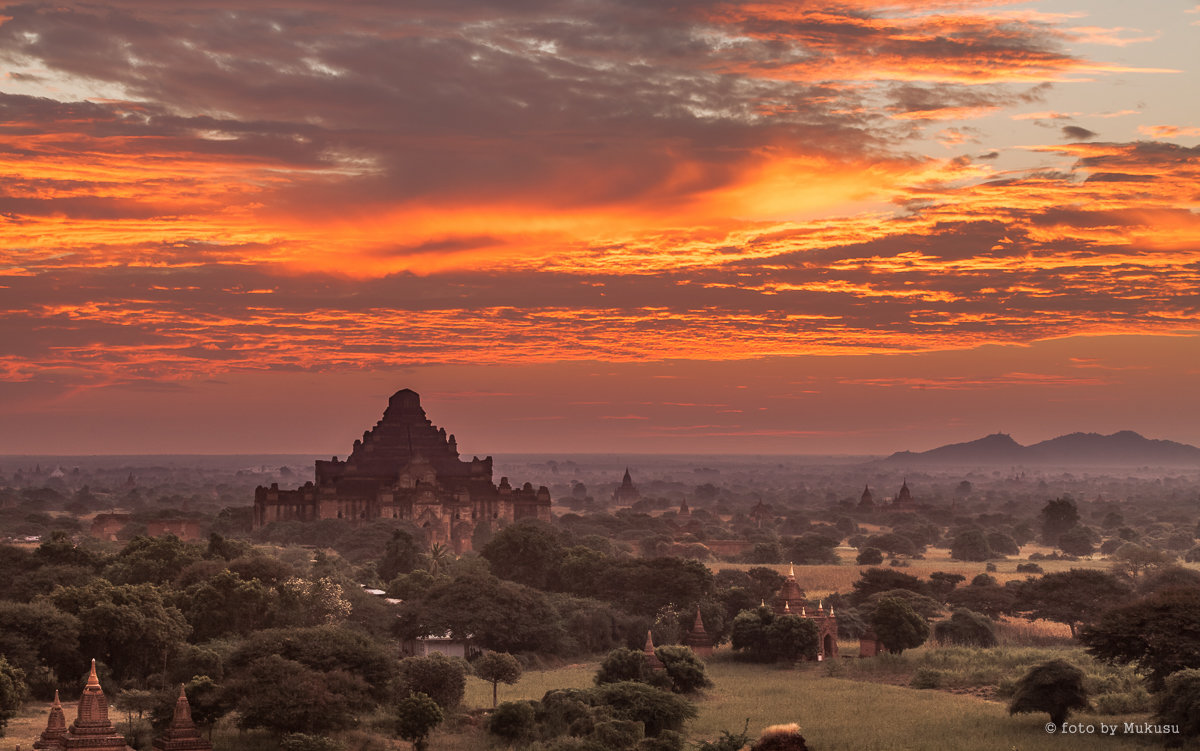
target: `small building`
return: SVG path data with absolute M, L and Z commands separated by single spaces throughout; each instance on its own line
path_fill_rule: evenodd
M 117 541 L 122 530 L 131 522 L 130 514 L 102 513 L 94 517 L 89 529 L 90 536 L 107 541 Z
M 170 534 L 174 535 L 183 541 L 196 541 L 203 538 L 203 529 L 199 520 L 180 518 L 165 518 L 146 522 L 147 535 L 154 537 L 163 536 Z
M 459 657 L 465 659 L 469 659 L 475 656 L 479 651 L 472 643 L 471 637 L 455 637 L 449 631 L 444 633 L 424 636 L 402 641 L 400 649 L 402 657 L 422 657 L 437 653 L 450 657 Z
M 887 651 L 883 644 L 879 639 L 877 635 L 872 629 L 868 628 L 860 638 L 860 644 L 859 657 L 873 657 L 878 655 Z

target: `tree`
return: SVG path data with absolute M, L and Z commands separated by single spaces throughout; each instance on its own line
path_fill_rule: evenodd
M 1131 603 L 1109 610 L 1094 624 L 1084 626 L 1079 632 L 1078 638 L 1093 656 L 1110 663 L 1135 663 L 1146 675 L 1151 689 L 1156 691 L 1162 688 L 1168 675 L 1181 670 L 1200 668 L 1200 590 L 1166 590 L 1154 593 Z
M 1093 533 L 1085 527 L 1077 525 L 1060 534 L 1057 545 L 1068 555 L 1081 556 L 1089 555 L 1094 551 Z
M 84 585 L 58 588 L 49 595 L 49 600 L 59 609 L 75 616 L 80 624 L 79 637 L 80 651 L 86 655 L 92 655 L 111 667 L 114 676 L 119 680 L 143 677 L 164 667 L 171 653 L 178 649 L 190 630 L 181 612 L 169 604 L 160 590 L 152 584 L 114 585 L 103 579 L 95 579 Z
M 273 616 L 278 610 L 277 593 L 256 579 L 245 581 L 237 573 L 223 569 L 213 576 L 190 586 L 175 599 L 192 628 L 193 642 L 203 642 L 229 634 L 245 634 L 268 626 Z
M 929 577 L 929 589 L 932 596 L 944 602 L 947 596 L 954 590 L 957 585 L 965 580 L 965 575 L 943 572 L 932 572 Z
M 1062 726 L 1072 709 L 1084 709 L 1089 706 L 1086 691 L 1083 684 L 1084 676 L 1080 669 L 1062 660 L 1054 660 L 1032 667 L 1017 683 L 1009 707 L 1009 714 L 1039 712 L 1049 713 L 1052 723 Z
M 956 560 L 971 561 L 985 561 L 996 556 L 994 552 L 989 545 L 986 534 L 978 528 L 971 528 L 959 532 L 953 539 L 950 550 L 951 558 Z
M 105 569 L 105 577 L 116 584 L 164 584 L 174 579 L 189 565 L 202 558 L 201 550 L 196 546 L 184 543 L 173 534 L 159 537 L 134 536 Z
M 1114 571 L 1136 578 L 1144 572 L 1154 571 L 1174 564 L 1177 559 L 1176 554 L 1146 546 L 1142 546 L 1131 542 L 1120 546 L 1112 556 L 1114 561 L 1113 566 Z
M 883 561 L 883 555 L 880 549 L 873 547 L 865 547 L 856 555 L 856 563 L 859 565 L 880 565 Z
M 928 585 L 917 577 L 897 571 L 881 568 L 873 568 L 861 573 L 859 580 L 852 583 L 853 591 L 849 597 L 852 604 L 860 604 L 874 594 L 896 589 L 906 589 L 921 594 L 928 594 L 929 590 Z
M 637 682 L 618 682 L 598 686 L 591 690 L 596 702 L 607 706 L 615 719 L 644 723 L 646 736 L 657 736 L 666 731 L 678 731 L 685 721 L 698 715 L 695 706 L 683 697 Z
M 496 707 L 487 722 L 487 731 L 510 745 L 529 740 L 533 737 L 537 726 L 535 709 L 532 702 L 525 701 L 505 702 Z
M 1180 737 L 1189 738 L 1200 735 L 1200 669 L 1187 669 L 1176 672 L 1167 678 L 1163 692 L 1159 695 L 1156 718 L 1160 723 L 1178 726 Z
M 1020 554 L 1020 549 L 1016 541 L 1008 534 L 1000 532 L 989 532 L 987 535 L 987 542 L 989 546 L 995 554 L 1003 556 Z
M 645 655 L 642 651 L 622 648 L 611 650 L 601 662 L 599 669 L 594 677 L 594 682 L 598 685 L 627 681 L 634 681 L 650 684 L 653 674 Z
M 519 660 L 507 653 L 489 651 L 478 658 L 473 666 L 475 674 L 483 680 L 491 683 L 493 687 L 493 708 L 497 708 L 497 693 L 498 683 L 503 682 L 509 685 L 516 683 L 522 675 L 522 670 Z
M 564 552 L 558 533 L 547 523 L 534 520 L 525 520 L 499 530 L 484 547 L 481 554 L 491 567 L 492 573 L 499 577 L 540 589 L 546 589 L 555 583 Z
M 1070 498 L 1059 498 L 1047 502 L 1040 514 L 1042 539 L 1047 546 L 1057 547 L 1059 543 L 1059 536 L 1077 524 L 1079 520 L 1079 516 L 1076 505 Z
M 9 661 L 30 675 L 40 666 L 48 667 L 59 677 L 71 676 L 84 661 L 78 650 L 81 623 L 76 617 L 59 609 L 45 600 L 23 603 L 0 600 L 0 655 L 5 655 Z
M 416 541 L 410 533 L 402 529 L 395 529 L 385 548 L 383 556 L 378 566 L 378 572 L 381 579 L 385 582 L 389 582 L 399 575 L 412 572 L 419 561 L 419 548 Z
M 320 672 L 340 671 L 361 677 L 372 686 L 382 688 L 390 686 L 395 678 L 396 664 L 391 650 L 385 645 L 356 630 L 340 626 L 322 626 L 303 628 L 270 629 L 256 632 L 246 637 L 228 658 L 227 668 L 237 674 L 255 661 L 266 656 L 279 656 Z
M 919 646 L 925 642 L 929 635 L 929 624 L 903 600 L 896 597 L 885 597 L 880 599 L 870 619 L 871 626 L 881 642 L 889 652 L 899 654 L 906 649 Z
M 670 679 L 670 688 L 676 693 L 688 694 L 713 686 L 712 682 L 707 676 L 704 664 L 689 647 L 677 645 L 665 645 L 655 649 L 655 654 L 664 666 L 664 672 Z
M 0 737 L 2 737 L 9 720 L 15 716 L 28 693 L 25 683 L 25 672 L 11 664 L 4 656 L 0 655 Z
M 1127 584 L 1111 574 L 1093 569 L 1072 569 L 1065 572 L 1050 573 L 1038 578 L 1031 578 L 1016 587 L 1016 600 L 1014 608 L 1030 621 L 1042 619 L 1067 624 L 1074 638 L 1080 624 L 1096 616 L 1102 609 L 1097 605 L 1108 606 L 1122 603 L 1130 597 L 1131 589 Z
M 442 710 L 452 710 L 461 703 L 465 690 L 465 670 L 463 661 L 436 652 L 426 656 L 405 658 L 399 662 L 399 691 L 400 695 L 411 694 L 421 694 L 432 698 Z
M 984 614 L 994 619 L 1010 612 L 1014 606 L 1016 595 L 1012 588 L 999 586 L 994 583 L 957 588 L 947 596 L 946 602 L 953 607 L 964 608 Z
M 839 561 L 834 549 L 841 540 L 819 533 L 811 532 L 802 535 L 787 543 L 785 551 L 789 560 L 799 564 L 835 564 Z
M 998 643 L 993 622 L 985 615 L 964 608 L 954 609 L 950 618 L 939 622 L 934 626 L 934 636 L 941 643 L 967 646 L 992 647 Z
M 370 686 L 361 678 L 343 670 L 323 671 L 314 670 L 296 661 L 273 654 L 254 660 L 229 681 L 229 695 L 233 700 L 239 716 L 238 725 L 243 728 L 262 727 L 280 735 L 290 732 L 321 733 L 352 727 L 360 713 L 370 710 L 374 705 Z
M 402 739 L 411 742 L 414 751 L 426 751 L 429 736 L 435 727 L 443 721 L 444 717 L 442 710 L 432 698 L 422 693 L 414 693 L 399 701 L 396 708 L 396 733 Z
M 741 651 L 749 660 L 757 662 L 792 661 L 816 656 L 819 646 L 819 630 L 812 620 L 793 615 L 776 616 L 767 606 L 743 611 L 734 619 L 731 635 L 732 648 L 736 651 Z
M 396 631 L 401 638 L 411 638 L 448 631 L 457 636 L 473 635 L 477 644 L 498 651 L 517 652 L 524 651 L 553 652 L 560 651 L 566 637 L 562 619 L 546 594 L 532 588 L 491 576 L 470 572 L 433 585 L 419 599 L 406 601 L 400 611 Z

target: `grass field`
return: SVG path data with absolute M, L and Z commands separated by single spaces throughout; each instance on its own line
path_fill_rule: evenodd
M 1055 735 L 1045 733 L 1046 715 L 1008 715 L 1005 703 L 937 690 L 918 690 L 904 686 L 913 670 L 933 666 L 946 674 L 948 687 L 996 682 L 1021 673 L 1027 665 L 1058 655 L 1087 662 L 1079 648 L 969 650 L 924 648 L 879 660 L 844 660 L 839 671 L 815 662 L 792 669 L 739 663 L 720 653 L 707 664 L 715 686 L 697 700 L 699 716 L 686 727 L 689 745 L 717 738 L 723 730 L 740 731 L 748 718 L 752 735 L 771 724 L 797 722 L 813 751 L 896 751 L 900 750 L 1009 751 L 1121 751 L 1154 747 L 1137 738 L 1099 734 L 1099 723 L 1145 722 L 1147 714 L 1113 716 L 1084 713 L 1071 719 L 1098 728 L 1094 734 Z M 485 751 L 491 747 L 482 728 L 480 711 L 491 707 L 491 685 L 469 676 L 462 716 L 435 732 L 430 747 L 442 751 Z M 527 672 L 515 686 L 500 685 L 499 700 L 540 699 L 549 689 L 590 686 L 598 663 L 578 663 L 551 670 Z M 346 751 L 385 751 L 408 748 L 408 744 L 388 738 L 386 711 L 364 723 L 364 729 L 342 736 Z M 10 724 L 3 744 L 28 749 L 46 724 L 46 706 L 31 702 Z M 240 734 L 225 722 L 214 737 L 216 751 L 265 751 L 273 746 L 253 734 Z M 1096 667 L 1095 688 L 1129 679 L 1104 667 Z M 65 704 L 68 723 L 73 718 L 74 705 Z M 124 719 L 114 712 L 114 722 Z
M 885 660 L 845 660 L 843 669 L 831 671 L 826 664 L 811 663 L 794 669 L 740 663 L 719 654 L 707 664 L 715 686 L 698 700 L 699 716 L 686 728 L 689 744 L 716 739 L 723 730 L 740 731 L 748 718 L 752 735 L 771 724 L 797 722 L 813 751 L 895 751 L 899 750 L 1012 751 L 1118 751 L 1151 747 L 1138 738 L 1099 734 L 1099 723 L 1145 722 L 1148 714 L 1110 715 L 1080 714 L 1071 719 L 1096 726 L 1095 734 L 1058 735 L 1045 733 L 1046 715 L 1007 715 L 1006 703 L 938 690 L 916 690 L 903 685 L 914 670 L 932 665 L 946 674 L 948 688 L 990 684 L 1022 673 L 1030 665 L 1059 655 L 1094 666 L 1094 688 L 1101 690 L 1132 679 L 1118 670 L 1096 665 L 1076 648 L 969 650 L 920 649 Z M 527 673 L 515 686 L 501 686 L 500 700 L 538 699 L 550 688 L 590 686 L 597 664 L 584 663 L 553 670 Z M 457 732 L 439 732 L 431 747 L 451 751 L 482 751 L 488 745 L 477 729 L 460 726 Z M 490 707 L 490 685 L 469 677 L 465 704 L 467 708 Z

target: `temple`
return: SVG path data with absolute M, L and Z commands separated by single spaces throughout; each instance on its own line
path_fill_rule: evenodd
M 772 599 L 771 608 L 777 616 L 794 615 L 814 621 L 818 628 L 819 639 L 817 656 L 818 660 L 838 658 L 838 642 L 837 621 L 831 605 L 827 612 L 822 601 L 815 609 L 811 608 L 799 586 L 792 566 L 784 583 Z
M 158 751 L 212 751 L 212 744 L 202 738 L 192 719 L 190 706 L 183 687 L 181 684 L 179 697 L 177 698 L 172 720 L 164 733 L 153 740 L 153 750 Z
M 79 701 L 77 715 L 74 721 L 67 727 L 57 692 L 49 716 L 46 728 L 33 746 L 36 750 L 71 751 L 84 748 L 88 751 L 134 751 L 125 742 L 124 737 L 116 731 L 108 716 L 108 703 L 97 676 L 95 660 L 92 660 L 90 673 Z
M 707 632 L 704 625 L 699 605 L 697 605 L 696 615 L 692 629 L 683 638 L 683 644 L 689 647 L 698 657 L 707 657 L 712 655 L 714 650 L 714 640 Z
M 326 519 L 343 519 L 359 522 L 381 519 L 409 520 L 426 532 L 428 544 L 445 544 L 457 554 L 471 550 L 471 538 L 478 525 L 501 525 L 529 517 L 550 521 L 551 497 L 545 485 L 535 490 L 530 483 L 514 489 L 503 476 L 498 485 L 493 482 L 492 457 L 460 460 L 455 436 L 432 424 L 421 407 L 419 395 L 410 389 L 395 392 L 378 424 L 354 442 L 352 454 L 345 460 L 316 461 L 315 480 L 296 490 L 280 490 L 277 484 L 255 489 L 253 528 L 257 529 L 275 521 L 308 521 Z
M 905 479 L 903 482 L 898 494 L 887 509 L 890 511 L 899 511 L 910 512 L 917 511 L 917 506 L 915 501 L 912 496 Z
M 631 505 L 640 499 L 640 494 L 633 482 L 627 466 L 621 484 L 614 490 L 613 497 L 613 503 L 619 506 L 626 505 Z

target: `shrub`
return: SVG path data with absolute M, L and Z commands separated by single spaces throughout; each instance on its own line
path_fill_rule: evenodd
M 1180 735 L 1184 737 L 1194 737 L 1200 734 L 1200 670 L 1192 669 L 1185 669 L 1168 676 L 1165 682 L 1165 687 L 1160 697 L 1156 717 L 1160 722 L 1179 726 Z
M 1062 660 L 1054 660 L 1033 667 L 1017 683 L 1009 708 L 1010 714 L 1025 712 L 1045 712 L 1049 714 L 1053 723 L 1061 725 L 1067 718 L 1071 709 L 1083 709 L 1088 707 L 1087 695 L 1083 685 L 1083 674 L 1080 669 Z
M 794 724 L 776 725 L 765 728 L 759 738 L 751 747 L 751 751 L 809 751 L 803 737 L 800 733 L 799 725 Z
M 985 615 L 961 608 L 953 611 L 950 619 L 938 622 L 934 628 L 935 638 L 942 643 L 967 646 L 994 647 L 997 643 L 994 623 Z
M 342 748 L 341 744 L 327 737 L 302 733 L 291 733 L 282 737 L 280 744 L 281 751 L 338 751 Z
M 441 709 L 447 710 L 452 709 L 460 703 L 464 695 L 467 668 L 461 659 L 450 658 L 437 652 L 427 656 L 406 658 L 399 662 L 399 680 L 400 696 L 412 693 L 423 694 L 433 699 Z
M 533 705 L 525 700 L 520 702 L 505 702 L 499 705 L 492 713 L 487 722 L 487 731 L 510 745 L 525 741 L 533 737 L 537 728 L 536 715 Z
M 909 685 L 914 688 L 919 689 L 935 689 L 941 686 L 943 678 L 943 674 L 939 671 L 926 667 L 921 667 L 914 673 Z
M 424 751 L 427 747 L 427 740 L 430 733 L 444 718 L 441 708 L 431 697 L 422 693 L 414 693 L 397 703 L 396 711 L 396 732 L 399 737 L 412 743 L 414 751 Z
M 856 563 L 860 565 L 880 565 L 883 561 L 883 554 L 878 548 L 872 547 L 867 547 L 860 551 L 856 557 Z
M 1044 573 L 1044 569 L 1039 564 L 1033 563 L 1018 563 L 1015 570 L 1019 573 L 1040 574 Z
M 635 682 L 622 682 L 601 685 L 592 690 L 597 703 L 607 705 L 615 718 L 643 722 L 646 736 L 658 736 L 663 730 L 678 731 L 685 721 L 697 715 L 697 711 L 693 704 L 677 695 Z
M 712 686 L 712 682 L 707 676 L 704 664 L 688 646 L 669 645 L 656 648 L 655 653 L 659 660 L 663 662 L 665 674 L 670 678 L 670 687 L 676 693 L 693 693 Z

